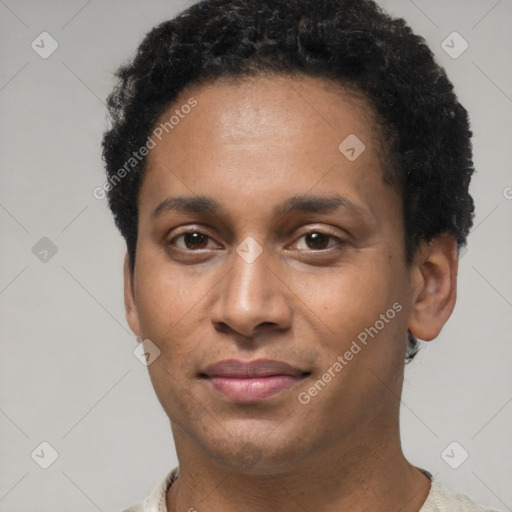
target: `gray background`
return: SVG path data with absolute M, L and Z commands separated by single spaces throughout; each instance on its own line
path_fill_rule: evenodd
M 169 18 L 188 4 L 184 1 L 0 0 L 0 95 L 1 165 L 0 222 L 3 238 L 0 266 L 1 357 L 0 362 L 0 418 L 1 440 L 0 511 L 119 511 L 146 496 L 177 461 L 167 418 L 156 399 L 145 368 L 132 354 L 136 343 L 124 320 L 121 267 L 124 247 L 110 217 L 106 202 L 93 198 L 92 190 L 104 182 L 99 143 L 106 123 L 104 99 L 113 85 L 112 72 L 133 53 L 144 34 L 155 24 Z M 455 85 L 459 97 L 470 113 L 474 135 L 474 156 L 477 172 L 471 187 L 478 211 L 468 250 L 461 259 L 457 309 L 437 340 L 424 347 L 415 362 L 407 368 L 401 420 L 405 453 L 413 463 L 431 471 L 448 486 L 500 511 L 512 510 L 512 374 L 510 370 L 512 317 L 512 199 L 510 160 L 512 97 L 512 68 L 510 64 L 512 0 L 380 0 L 392 14 L 403 16 L 429 43 Z M 442 41 L 455 30 L 470 44 L 468 50 L 455 60 L 442 49 Z M 43 60 L 30 46 L 43 30 L 49 32 L 60 47 L 49 57 Z M 48 442 L 60 455 L 47 470 L 38 466 L 51 455 L 42 443 Z M 45 241 L 32 250 L 42 237 L 48 237 L 59 251 L 44 258 Z M 449 467 L 463 460 L 464 450 L 470 455 L 458 469 Z M 461 41 L 447 39 L 456 52 Z M 455 440 L 459 445 L 443 451 Z

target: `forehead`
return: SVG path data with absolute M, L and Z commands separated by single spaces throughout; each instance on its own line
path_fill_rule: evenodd
M 160 118 L 156 126 L 168 126 L 147 157 L 147 168 L 140 196 L 139 208 L 144 210 L 146 201 L 152 204 L 168 195 L 215 195 L 221 203 L 234 204 L 234 198 L 245 198 L 248 202 L 255 195 L 265 196 L 268 201 L 311 191 L 322 193 L 334 189 L 354 199 L 370 200 L 370 209 L 375 202 L 370 196 L 383 191 L 382 175 L 383 151 L 373 111 L 364 99 L 327 79 L 276 75 L 231 80 L 219 79 L 210 83 L 189 87 Z M 195 103 L 193 110 L 184 106 Z M 168 121 L 174 116 L 172 126 Z
M 219 149 L 223 144 L 238 143 L 243 136 L 245 144 L 252 142 L 256 145 L 273 131 L 286 128 L 281 137 L 290 141 L 293 136 L 323 132 L 329 132 L 335 143 L 350 130 L 373 145 L 374 150 L 380 149 L 380 135 L 373 109 L 363 95 L 355 90 L 325 78 L 302 75 L 287 75 L 276 74 L 248 77 L 220 78 L 204 84 L 190 86 L 178 96 L 173 105 L 161 116 L 158 124 L 165 124 L 173 112 L 178 113 L 194 97 L 199 105 L 192 113 L 180 121 L 180 130 L 177 125 L 172 128 L 173 133 L 181 132 L 184 137 L 191 134 L 187 130 L 191 121 L 195 120 L 194 131 L 201 127 L 208 129 L 215 127 L 208 135 L 209 142 L 218 142 Z

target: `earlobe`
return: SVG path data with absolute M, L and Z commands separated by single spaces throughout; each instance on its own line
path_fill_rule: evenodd
M 140 326 L 137 312 L 135 304 L 134 291 L 134 277 L 131 270 L 128 253 L 126 253 L 123 266 L 124 286 L 124 295 L 125 313 L 128 324 L 133 333 L 138 337 L 140 334 Z
M 411 293 L 413 298 L 411 312 L 408 326 L 413 335 L 422 340 L 429 341 L 437 337 L 444 325 L 451 315 L 456 301 L 456 292 L 458 261 L 457 247 L 456 240 L 450 235 L 446 234 L 438 237 L 427 243 L 423 243 L 417 252 L 413 270 L 414 274 Z

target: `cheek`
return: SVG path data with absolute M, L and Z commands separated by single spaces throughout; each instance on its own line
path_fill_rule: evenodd
M 178 367 L 173 367 L 167 355 L 167 348 L 161 354 L 148 368 L 150 379 L 156 395 L 162 407 L 172 422 L 186 427 L 190 422 L 189 418 L 204 415 L 203 404 L 193 398 L 189 385 L 183 381 L 182 377 L 178 371 Z M 185 364 L 181 361 L 179 367 Z
M 152 336 L 156 339 L 167 339 L 171 333 L 178 328 L 182 328 L 187 323 L 189 314 L 198 306 L 207 293 L 208 289 L 201 279 L 192 279 L 181 272 L 176 272 L 170 265 L 160 264 L 157 259 L 148 262 L 140 261 L 140 266 L 136 275 L 135 292 L 136 305 L 143 334 L 148 337 Z
M 380 319 L 380 315 L 385 315 L 384 321 L 396 318 L 396 311 L 392 309 L 393 304 L 401 299 L 398 284 L 400 280 L 385 258 L 376 258 L 371 261 L 367 257 L 368 263 L 360 261 L 342 266 L 324 273 L 317 272 L 313 275 L 302 275 L 292 279 L 290 286 L 297 296 L 296 306 L 302 310 L 319 329 L 326 332 L 329 343 L 337 345 L 340 349 L 367 328 L 372 326 Z M 385 322 L 387 331 L 392 322 Z
M 194 280 L 194 286 L 187 288 L 190 283 L 164 266 L 155 265 L 153 260 L 151 265 L 142 266 L 137 278 L 139 289 L 136 293 L 137 309 L 143 338 L 151 340 L 158 348 L 160 354 L 148 367 L 149 376 L 156 394 L 163 408 L 176 424 L 186 424 L 186 418 L 194 413 L 195 403 L 190 397 L 189 383 L 197 364 L 197 339 L 199 335 L 197 331 L 201 298 L 205 294 L 199 288 L 198 282 Z
M 317 373 L 310 387 L 304 390 L 311 398 L 310 409 L 331 418 L 333 425 L 350 430 L 351 421 L 362 421 L 376 415 L 385 405 L 389 406 L 399 392 L 401 370 L 405 356 L 405 344 L 403 337 L 405 309 L 400 292 L 400 274 L 390 268 L 385 258 L 376 258 L 373 265 L 339 269 L 339 271 L 310 279 L 297 281 L 298 293 L 307 305 L 303 310 L 312 328 L 315 347 L 321 354 Z M 324 387 L 317 380 L 327 380 L 328 384 Z M 335 427 L 332 436 L 340 435 Z

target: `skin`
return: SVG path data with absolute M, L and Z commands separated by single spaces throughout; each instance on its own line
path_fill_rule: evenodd
M 419 511 L 429 492 L 430 481 L 405 459 L 401 449 L 398 417 L 408 327 L 419 339 L 435 339 L 455 307 L 457 260 L 455 239 L 444 235 L 418 248 L 413 265 L 406 266 L 401 197 L 395 188 L 382 180 L 385 155 L 370 106 L 323 79 L 307 77 L 264 76 L 233 82 L 219 80 L 184 91 L 168 113 L 194 97 L 199 104 L 151 150 L 140 193 L 137 253 L 134 274 L 125 258 L 125 299 L 128 324 L 136 335 L 152 341 L 162 353 L 148 368 L 159 401 L 169 417 L 180 466 L 180 476 L 167 494 L 167 511 L 316 511 Z M 197 376 L 208 365 L 229 358 L 248 360 L 267 358 L 286 362 L 311 374 L 293 388 L 255 404 L 230 402 Z M 298 393 L 306 391 L 348 350 L 358 334 L 374 324 L 396 302 L 403 307 L 307 405 L 299 402 Z M 354 210 L 344 206 L 326 212 L 278 211 L 290 197 L 305 194 L 317 197 L 343 196 L 358 207 Z M 221 209 L 211 214 L 163 209 L 156 217 L 152 213 L 166 198 L 206 196 L 218 202 Z M 367 147 L 352 163 L 337 148 L 349 134 L 355 134 Z M 235 250 L 249 236 L 256 240 L 263 252 L 249 264 Z M 195 240 L 182 236 L 185 228 L 206 236 Z M 318 246 L 307 233 L 324 233 Z

